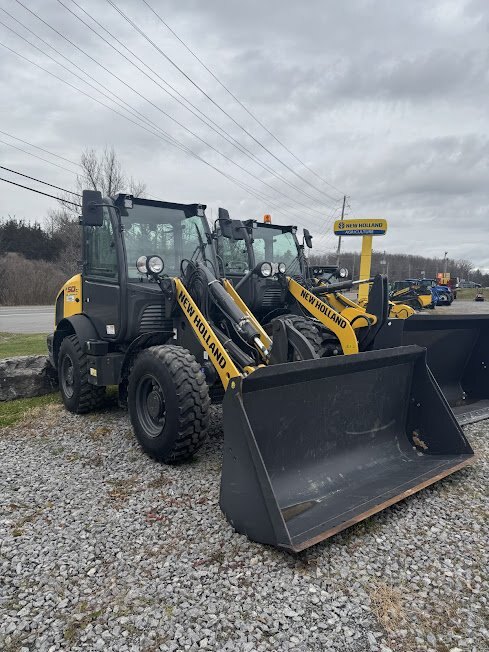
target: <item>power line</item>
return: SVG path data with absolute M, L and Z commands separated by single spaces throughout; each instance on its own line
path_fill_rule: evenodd
M 54 153 L 46 149 L 31 143 L 15 136 L 7 132 L 0 130 L 0 133 L 30 146 L 31 147 L 38 149 L 50 155 L 65 161 L 71 164 L 81 168 L 80 164 L 70 160 L 60 155 Z
M 46 41 L 40 37 L 27 27 L 26 29 L 42 42 L 52 49 L 59 55 L 78 69 L 90 79 L 94 81 L 96 85 L 90 83 L 71 70 L 63 64 L 59 62 L 50 55 L 21 35 L 12 28 L 0 21 L 0 24 L 10 30 L 19 38 L 25 42 L 78 79 L 92 88 L 110 101 L 114 102 L 118 106 L 129 113 L 133 116 L 143 120 L 151 126 L 159 127 L 141 113 L 136 110 L 123 100 L 119 99 L 115 102 L 114 98 L 114 94 L 105 92 L 100 89 L 101 84 L 95 78 L 91 76 Z M 18 20 L 11 16 L 17 22 L 22 25 Z M 5 10 L 1 9 L 6 13 Z
M 4 46 L 8 50 L 49 74 L 72 88 L 78 92 L 83 94 L 105 107 L 128 120 L 137 126 L 144 128 L 149 133 L 158 137 L 168 142 L 174 146 L 214 169 L 248 193 L 264 202 L 268 205 L 274 208 L 279 212 L 288 216 L 289 211 L 281 206 L 276 204 L 271 197 L 259 192 L 257 189 L 251 187 L 230 175 L 225 173 L 203 159 L 187 147 L 169 135 L 138 111 L 137 113 L 146 122 L 148 122 L 164 135 L 163 139 L 160 134 L 156 134 L 152 131 L 146 128 L 138 122 L 130 119 L 125 115 L 121 114 L 113 109 L 113 107 L 109 106 L 103 102 L 84 92 L 80 89 L 42 67 L 8 47 Z M 42 50 L 20 35 L 9 27 L 4 24 L 8 29 L 12 31 L 20 38 L 39 51 L 59 65 L 85 83 L 89 84 L 86 80 L 82 79 L 72 71 L 68 69 Z M 32 30 L 28 30 L 37 38 L 53 49 L 61 56 L 71 63 L 71 64 L 77 66 L 66 57 L 55 48 L 35 34 Z M 120 105 L 114 99 L 114 98 L 106 94 L 101 93 L 106 97 L 120 107 Z M 78 66 L 78 67 L 84 74 L 97 83 L 99 83 L 85 71 Z M 129 112 L 132 117 L 134 117 L 134 109 L 126 103 L 130 110 Z M 101 92 L 99 88 L 95 88 L 96 92 Z M 295 220 L 296 217 L 293 213 L 292 216 Z M 7 12 L 5 12 L 12 18 L 14 18 Z M 33 153 L 25 152 L 31 155 Z M 16 18 L 13 19 L 19 22 Z M 128 110 L 124 107 L 123 107 L 126 111 Z M 55 32 L 59 33 L 56 29 Z M 79 46 L 72 44 L 76 47 Z M 90 83 L 89 85 L 94 88 Z M 18 3 L 23 6 L 22 3 Z M 277 190 L 272 187 L 273 190 Z M 46 23 L 40 19 L 42 22 Z
M 222 152 L 188 128 L 169 114 L 142 95 L 135 89 L 135 88 L 131 88 L 134 92 L 186 131 L 199 140 L 204 144 L 246 173 L 250 175 L 256 180 L 277 192 L 281 193 L 289 199 L 308 209 L 320 213 L 317 210 L 300 203 L 299 201 L 281 191 L 251 172 Z M 293 184 L 280 174 L 275 171 L 267 164 L 257 157 L 251 152 L 242 147 L 240 143 L 236 140 L 242 154 L 244 149 L 248 152 L 251 158 L 269 172 L 292 188 L 317 203 L 319 200 L 299 187 Z M 100 38 L 113 48 L 118 54 L 122 54 L 102 36 L 62 2 L 62 0 L 57 1 L 61 5 Z M 141 68 L 125 57 L 125 58 L 141 72 L 154 82 L 155 80 L 150 77 Z M 110 71 L 105 66 L 101 66 L 108 72 L 122 83 L 125 83 L 119 77 Z M 88 16 L 94 20 L 91 14 L 82 9 Z M 91 57 L 89 57 L 99 65 L 102 65 Z M 75 1 L 75 6 L 79 6 Z
M 75 6 L 87 16 L 121 46 L 181 98 L 181 100 L 173 95 L 153 78 L 144 70 L 116 48 L 111 42 L 85 22 L 82 18 L 70 9 L 61 1 L 61 0 L 57 0 L 61 5 L 87 27 L 110 47 L 154 83 L 161 89 L 209 128 L 234 147 L 240 152 L 257 163 L 264 169 L 290 187 L 300 192 L 310 199 L 310 194 L 304 192 L 301 188 L 293 184 L 281 174 L 272 168 L 262 159 L 241 143 L 209 116 L 201 110 L 182 94 L 156 71 L 152 68 L 108 30 L 88 12 L 74 0 L 70 0 Z M 193 108 L 191 110 L 184 102 Z M 319 200 L 312 198 L 315 202 Z
M 120 113 L 111 107 L 78 88 L 50 71 L 20 54 L 14 50 L 2 44 L 6 49 L 45 72 L 52 76 L 56 79 L 67 85 L 79 93 L 81 93 L 124 118 L 135 124 L 149 133 L 169 143 L 207 165 L 218 172 L 244 190 L 256 198 L 257 198 L 276 209 L 278 212 L 282 213 L 288 217 L 288 210 L 275 203 L 272 198 L 260 192 L 256 189 L 251 187 L 237 179 L 217 168 L 200 157 L 187 147 L 169 135 L 156 125 L 154 127 L 164 135 L 163 138 L 159 133 L 155 133 L 138 122 L 132 120 L 125 115 Z M 12 31 L 26 42 L 37 49 L 57 63 L 58 65 L 62 65 L 44 52 L 32 44 L 32 43 L 4 24 L 8 29 Z M 23 152 L 36 157 L 46 162 L 56 165 L 45 159 L 20 148 L 16 148 Z M 62 66 L 64 69 L 73 74 L 84 83 L 88 83 L 70 70 L 65 67 L 67 66 Z M 110 96 L 105 94 L 103 95 L 120 107 L 120 105 Z M 143 115 L 139 113 L 146 122 L 154 124 Z M 82 72 L 90 78 L 97 82 L 95 79 L 82 70 Z M 30 30 L 33 34 L 43 42 L 48 43 L 39 38 L 35 33 Z M 68 58 L 61 54 L 64 58 L 72 63 Z M 91 85 L 96 90 L 99 92 L 101 91 Z M 132 109 L 127 103 L 125 104 Z M 295 215 L 292 216 L 295 220 Z M 54 47 L 53 49 L 58 52 Z M 134 118 L 133 113 L 131 114 Z
M 55 199 L 64 203 L 73 205 L 81 208 L 81 205 L 61 198 L 32 188 L 12 181 L 4 178 L 0 177 L 0 181 L 2 181 L 22 188 L 51 198 Z M 51 184 L 46 184 L 49 185 Z
M 273 198 L 264 194 L 242 182 L 230 176 L 225 174 L 220 170 L 197 155 L 191 150 L 172 137 L 145 116 L 124 102 L 129 108 L 121 107 L 120 103 L 114 99 L 114 97 L 103 92 L 98 88 L 87 82 L 61 64 L 44 52 L 32 44 L 32 43 L 4 24 L 8 29 L 12 31 L 23 40 L 40 51 L 56 63 L 85 83 L 86 83 L 121 108 L 129 112 L 132 117 L 135 117 L 134 113 L 138 114 L 148 123 L 164 135 L 164 140 L 177 147 L 183 151 L 193 156 L 202 162 L 223 174 L 227 178 L 235 183 L 241 188 L 245 190 L 254 196 L 283 212 L 287 210 L 282 208 L 273 202 Z M 75 90 L 84 94 L 105 107 L 111 110 L 132 122 L 138 126 L 144 128 L 140 123 L 130 119 L 116 111 L 111 107 L 90 95 L 43 67 L 4 45 L 4 47 L 23 59 L 71 87 Z M 87 73 L 83 71 L 83 73 L 100 85 L 101 83 Z M 159 138 L 161 136 L 148 129 L 145 130 Z M 67 60 L 70 61 L 67 57 L 63 57 Z M 36 34 L 32 33 L 38 38 Z
M 82 198 L 82 195 L 65 189 L 56 185 L 40 180 L 36 178 L 14 170 L 0 165 L 0 169 L 6 170 L 7 171 L 40 183 L 54 188 L 60 190 L 69 194 L 75 195 Z
M 299 174 L 292 168 L 278 157 L 258 139 L 237 121 L 181 68 L 158 46 L 111 0 L 106 1 L 146 40 L 201 93 L 215 106 L 223 113 L 241 130 L 245 133 L 257 144 L 265 151 L 288 170 L 302 181 L 313 188 L 318 192 L 322 194 L 332 201 L 336 201 L 338 199 L 329 195 L 306 179 Z
M 239 99 L 217 76 L 202 60 L 163 19 L 146 0 L 141 0 L 152 12 L 158 19 L 173 35 L 184 47 L 204 68 L 213 78 L 246 112 L 249 115 L 279 144 L 298 162 L 306 169 L 330 187 L 344 195 L 344 193 L 325 179 L 319 175 L 299 158 L 280 140 L 257 118 L 255 114 L 250 111 Z
M 282 195 L 289 200 L 294 201 L 299 205 L 306 209 L 322 215 L 322 212 L 307 206 L 299 202 L 289 195 L 279 190 L 245 168 L 209 143 L 177 120 L 134 88 L 132 90 L 140 97 L 197 139 L 240 169 L 262 184 L 268 187 L 273 191 Z M 73 42 L 34 12 L 23 4 L 20 0 L 15 1 L 45 25 L 86 56 L 118 81 L 127 87 L 127 84 L 119 77 Z M 100 83 L 85 71 L 75 64 L 68 58 L 38 36 L 32 30 L 28 30 L 38 38 L 79 69 L 88 77 L 99 84 L 95 90 L 114 102 L 116 101 L 100 89 Z M 33 44 L 10 27 L 0 22 L 8 29 L 14 33 L 20 38 L 49 58 L 79 79 L 79 76 L 54 59 L 48 54 Z M 130 110 L 131 114 L 137 113 L 142 119 L 158 129 L 161 129 L 137 110 L 136 110 L 123 100 L 118 100 L 131 109 Z M 92 84 L 83 79 L 80 80 L 93 88 Z M 72 13 L 63 3 L 58 0 L 62 6 Z M 81 20 L 76 14 L 72 14 L 80 20 Z
M 73 171 L 61 166 L 46 159 L 24 149 L 0 139 L 0 143 L 6 145 L 36 158 L 49 164 L 71 173 L 74 174 L 78 174 Z
M 72 84 L 16 51 L 0 42 L 0 46 L 14 54 L 20 58 L 65 84 L 79 93 L 88 97 L 128 121 L 146 131 L 152 135 L 186 153 L 190 156 L 198 160 L 216 171 L 224 177 L 251 195 L 263 201 L 264 197 L 260 192 L 218 168 L 197 154 L 161 129 L 158 130 L 162 133 L 156 133 L 144 125 L 132 119 L 84 91 L 78 88 Z M 277 210 L 285 214 L 283 208 L 273 202 L 270 198 L 266 197 L 265 200 L 268 204 L 277 208 Z

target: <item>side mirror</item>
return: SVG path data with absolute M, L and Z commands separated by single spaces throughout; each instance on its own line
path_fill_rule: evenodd
M 103 222 L 103 209 L 102 196 L 101 192 L 92 190 L 83 190 L 82 199 L 82 221 L 84 226 L 102 226 Z
M 220 231 L 222 236 L 233 240 L 245 240 L 244 231 L 246 228 L 240 220 L 234 220 L 230 219 L 228 211 L 222 208 L 218 208 L 218 219 Z
M 305 243 L 308 248 L 312 248 L 312 236 L 309 231 L 308 229 L 304 229 L 303 232 L 304 241 Z
M 230 218 L 228 210 L 220 207 L 218 209 L 218 220 L 230 220 Z

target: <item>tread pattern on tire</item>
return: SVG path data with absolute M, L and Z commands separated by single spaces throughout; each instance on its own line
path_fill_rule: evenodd
M 76 413 L 81 414 L 87 413 L 93 410 L 99 409 L 104 404 L 106 387 L 104 386 L 96 386 L 89 383 L 88 379 L 89 375 L 87 354 L 83 352 L 77 335 L 71 335 L 66 338 L 72 343 L 78 358 L 78 362 L 80 369 L 80 396 L 78 406 Z
M 317 326 L 311 319 L 297 315 L 291 314 L 284 314 L 274 319 L 288 319 L 297 330 L 306 337 L 313 346 L 319 357 L 324 357 L 329 355 L 333 355 L 332 351 L 335 346 L 341 351 L 341 347 L 335 335 L 319 324 Z
M 211 401 L 205 377 L 195 358 L 188 350 L 176 345 L 157 345 L 144 350 L 140 355 L 150 355 L 161 361 L 167 368 L 172 376 L 179 405 L 178 432 L 174 447 L 170 454 L 160 458 L 154 453 L 148 453 L 155 459 L 168 463 L 177 463 L 189 459 L 203 444 L 206 438 L 210 415 L 209 410 Z

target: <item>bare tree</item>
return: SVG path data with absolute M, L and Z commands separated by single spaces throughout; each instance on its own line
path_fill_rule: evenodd
M 81 209 L 75 205 L 80 203 L 80 196 L 84 189 L 98 190 L 105 196 L 112 196 L 125 191 L 130 193 L 136 197 L 144 197 L 147 186 L 141 181 L 125 175 L 121 164 L 113 147 L 107 147 L 100 153 L 93 149 L 88 149 L 82 152 L 80 159 L 82 171 L 77 177 L 77 193 L 67 193 L 60 200 L 60 208 L 49 212 L 48 219 L 51 233 L 59 236 L 63 242 L 63 248 L 58 262 L 65 273 L 75 273 L 77 266 L 76 262 L 81 258 L 80 249 L 80 235 L 78 227 L 78 219 Z
M 82 171 L 77 177 L 76 185 L 78 193 L 66 193 L 60 201 L 64 215 L 70 215 L 74 220 L 79 214 L 79 209 L 70 203 L 79 204 L 83 189 L 99 190 L 103 196 L 112 196 L 125 191 L 137 197 L 144 197 L 146 190 L 146 186 L 144 182 L 125 175 L 121 164 L 113 147 L 107 147 L 100 153 L 92 148 L 82 152 L 80 159 Z
M 112 196 L 118 193 L 128 190 L 134 195 L 140 197 L 145 194 L 146 186 L 142 181 L 135 181 L 132 177 L 127 178 L 123 171 L 119 160 L 113 147 L 106 147 L 102 154 L 98 154 L 95 149 L 90 149 L 83 152 L 80 161 L 82 168 L 82 174 L 78 176 L 77 185 L 79 192 L 85 189 L 99 190 L 105 196 Z

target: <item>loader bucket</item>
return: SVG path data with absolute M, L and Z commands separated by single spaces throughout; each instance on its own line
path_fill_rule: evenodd
M 433 315 L 417 314 L 403 321 L 404 330 L 402 340 L 402 344 L 415 344 L 427 348 L 427 361 L 429 367 L 451 407 L 459 423 L 463 425 L 489 418 L 489 315 Z
M 220 503 L 222 510 L 233 527 L 253 540 L 297 552 L 321 541 L 454 472 L 473 461 L 473 451 L 427 367 L 425 350 L 416 345 L 335 357 L 268 366 L 230 383 L 223 401 L 224 447 Z

